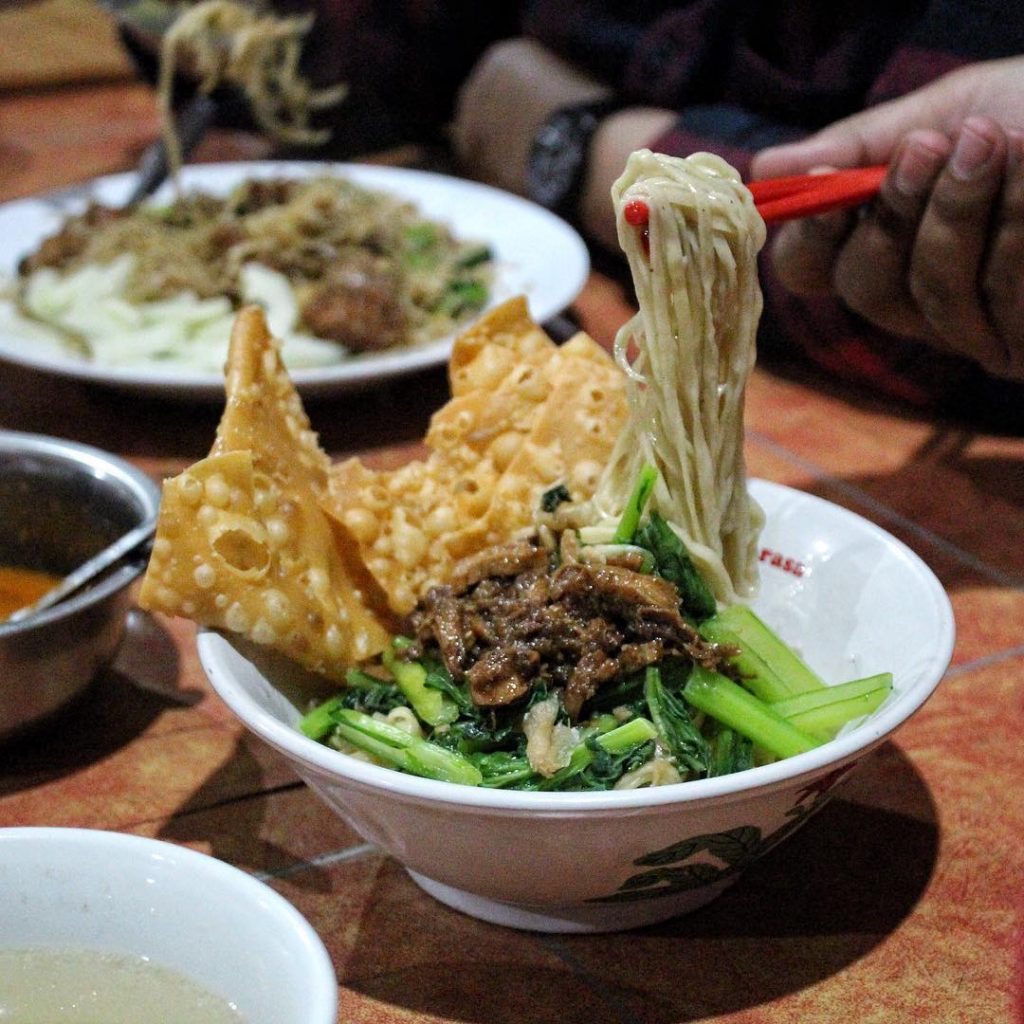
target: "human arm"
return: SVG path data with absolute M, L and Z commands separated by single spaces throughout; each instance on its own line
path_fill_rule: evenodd
M 455 152 L 463 168 L 480 180 L 518 194 L 527 194 L 527 163 L 537 130 L 553 112 L 568 105 L 603 100 L 611 96 L 611 89 L 596 78 L 557 56 L 533 39 L 516 38 L 496 43 L 483 56 L 460 89 L 452 135 Z
M 550 115 L 564 107 L 609 99 L 615 95 L 611 86 L 532 39 L 520 38 L 497 43 L 483 56 L 461 89 L 452 136 L 454 149 L 462 169 L 475 178 L 519 194 L 528 195 L 527 166 L 537 131 Z M 589 237 L 616 255 L 620 252 L 610 196 L 611 185 L 620 174 L 630 153 L 645 146 L 682 156 L 697 150 L 715 150 L 743 171 L 758 144 L 799 134 L 793 128 L 726 103 L 702 104 L 678 110 L 639 100 L 603 115 L 587 149 L 582 186 L 574 218 Z

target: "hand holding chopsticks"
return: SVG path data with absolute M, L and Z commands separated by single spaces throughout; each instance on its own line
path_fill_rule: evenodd
M 810 174 L 760 180 L 749 183 L 748 187 L 753 196 L 755 204 L 766 223 L 771 223 L 809 216 L 859 205 L 876 195 L 888 170 L 885 164 L 819 174 Z
M 755 182 L 752 189 L 757 207 L 767 221 L 784 221 L 773 243 L 772 261 L 779 280 L 792 292 L 810 296 L 834 296 L 863 321 L 896 337 L 923 341 L 974 360 L 993 375 L 1024 380 L 1024 147 L 1024 131 L 1004 127 L 990 117 L 971 115 L 949 136 L 933 129 L 914 129 L 895 142 L 890 155 L 875 147 L 873 154 L 888 159 L 890 170 L 875 167 L 810 176 L 770 178 Z M 810 215 L 863 202 L 878 193 L 864 217 L 818 221 Z M 759 173 L 785 172 L 783 160 L 760 161 Z M 816 142 L 813 159 L 828 160 Z

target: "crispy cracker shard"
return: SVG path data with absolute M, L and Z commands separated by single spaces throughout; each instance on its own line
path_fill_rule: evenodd
M 453 398 L 433 416 L 426 440 L 430 456 L 392 471 L 373 471 L 354 458 L 331 468 L 324 506 L 353 537 L 362 559 L 396 614 L 407 614 L 431 586 L 445 582 L 458 560 L 531 529 L 542 492 L 562 482 L 577 501 L 590 498 L 627 414 L 624 377 L 609 355 L 583 333 L 559 348 L 530 317 L 525 299 L 515 298 L 495 308 L 456 339 L 449 370 Z
M 341 680 L 346 666 L 380 652 L 389 633 L 373 606 L 375 586 L 319 504 L 327 486 L 328 457 L 320 448 L 260 310 L 248 308 L 239 312 L 232 334 L 227 367 L 227 403 L 211 454 L 165 484 L 153 552 L 139 597 L 143 608 L 188 617 L 203 625 L 235 632 L 284 654 L 316 673 Z

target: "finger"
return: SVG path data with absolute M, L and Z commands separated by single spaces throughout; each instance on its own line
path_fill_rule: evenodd
M 930 337 L 929 325 L 918 310 L 910 290 L 907 276 L 916 236 L 932 188 L 940 173 L 952 147 L 946 137 L 934 131 L 917 131 L 909 134 L 898 147 L 892 166 L 869 213 L 853 231 L 836 262 L 834 274 L 834 290 L 849 308 L 884 330 L 911 337 Z
M 922 124 L 940 126 L 950 114 L 944 108 L 943 96 L 949 92 L 949 83 L 941 82 L 911 95 L 878 105 L 837 122 L 811 137 L 798 142 L 763 150 L 754 157 L 751 166 L 751 176 L 753 180 L 803 173 L 815 165 L 828 164 L 838 168 L 865 166 L 891 161 L 902 138 Z
M 1024 133 L 1008 133 L 1008 156 L 999 205 L 992 229 L 992 238 L 981 279 L 981 287 L 992 325 L 1004 342 L 1007 359 L 1005 366 L 991 367 L 992 371 L 1008 377 L 1024 380 L 1024 159 Z
M 791 292 L 805 296 L 824 296 L 833 293 L 834 265 L 844 242 L 855 224 L 855 215 L 849 211 L 838 211 L 832 213 L 790 221 L 779 228 L 772 246 L 772 260 L 778 280 Z
M 908 285 L 916 306 L 935 334 L 948 347 L 980 361 L 984 367 L 994 367 L 1006 362 L 1006 348 L 986 315 L 981 289 L 981 269 L 989 231 L 999 201 L 1007 146 L 1004 132 L 994 121 L 983 117 L 970 117 L 962 125 L 951 157 L 936 181 L 915 239 L 908 274 Z
M 812 166 L 826 164 L 839 168 L 865 166 L 872 162 L 866 158 L 868 148 L 862 134 L 862 127 L 855 118 L 847 118 L 804 140 L 763 150 L 754 156 L 751 163 L 751 180 L 758 180 L 807 173 Z

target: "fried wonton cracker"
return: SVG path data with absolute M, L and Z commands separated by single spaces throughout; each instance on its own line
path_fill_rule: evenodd
M 210 456 L 165 483 L 156 539 L 140 596 L 142 607 L 191 618 L 201 624 L 238 633 L 289 656 L 314 672 L 341 680 L 347 665 L 379 653 L 390 634 L 374 603 L 375 584 L 319 502 L 326 490 L 328 456 L 321 450 L 260 311 L 250 307 L 239 312 L 232 334 L 227 371 L 227 403 Z
M 392 611 L 405 615 L 429 587 L 446 580 L 455 562 L 530 527 L 543 490 L 565 482 L 576 500 L 589 498 L 626 415 L 624 378 L 607 353 L 582 333 L 559 349 L 529 317 L 524 300 L 516 299 L 496 308 L 456 341 L 450 368 L 453 399 L 433 417 L 426 441 L 432 450 L 428 458 L 389 472 L 374 472 L 352 459 L 331 470 L 326 506 L 354 536 L 364 563 L 386 594 Z
M 487 512 L 473 532 L 484 531 L 483 546 L 489 546 L 508 538 L 508 524 L 529 525 L 543 492 L 562 482 L 575 500 L 587 500 L 593 493 L 628 412 L 622 373 L 603 350 L 585 334 L 578 334 L 559 350 L 561 360 L 550 375 L 548 396 L 531 419 L 530 429 L 497 484 Z M 452 547 L 465 547 L 457 538 L 453 538 Z
M 472 391 L 492 391 L 506 383 L 514 371 L 523 372 L 526 368 L 542 366 L 557 349 L 554 343 L 530 315 L 526 298 L 519 296 L 508 300 L 488 312 L 458 336 L 449 361 L 449 376 L 451 391 L 454 398 Z

